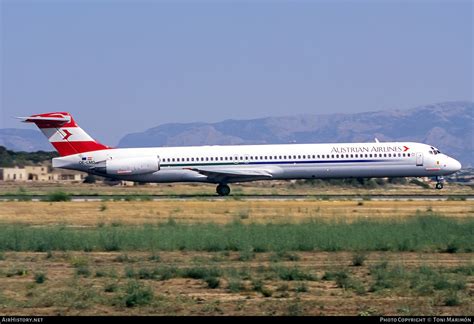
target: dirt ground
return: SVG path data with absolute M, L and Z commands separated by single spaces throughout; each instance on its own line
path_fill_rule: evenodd
M 172 315 L 385 315 L 462 315 L 473 314 L 474 279 L 472 272 L 474 259 L 472 254 L 408 253 L 369 253 L 361 266 L 353 266 L 354 254 L 342 252 L 329 253 L 305 252 L 292 254 L 290 259 L 270 253 L 259 253 L 244 261 L 238 252 L 223 253 L 160 252 L 159 256 L 148 253 L 94 253 L 72 252 L 32 253 L 7 252 L 3 254 L 0 264 L 0 315 L 129 315 L 159 314 Z M 447 306 L 446 298 L 448 291 L 417 292 L 412 289 L 390 288 L 372 292 L 370 288 L 375 279 L 371 273 L 373 267 L 386 261 L 391 266 L 401 267 L 408 272 L 423 266 L 440 272 L 469 267 L 471 274 L 463 277 L 466 285 L 457 295 L 455 305 Z M 204 267 L 223 270 L 218 287 L 210 288 L 203 279 L 184 278 L 180 277 L 166 279 L 146 278 L 144 269 L 171 265 L 177 268 Z M 126 290 L 130 282 L 138 283 L 142 288 L 152 292 L 153 297 L 140 305 L 129 308 L 124 300 L 131 294 Z M 356 288 L 341 286 L 336 279 L 324 280 L 324 274 L 331 271 L 345 271 L 360 287 Z M 300 272 L 313 277 L 305 280 L 275 277 L 272 271 L 277 267 L 291 269 L 298 268 Z M 44 283 L 35 282 L 39 272 L 45 275 Z M 133 278 L 129 274 L 134 271 L 143 277 Z
M 268 252 L 264 253 L 175 251 L 171 252 L 87 252 L 54 251 L 50 252 L 0 252 L 0 315 L 364 315 L 474 315 L 474 253 L 369 252 L 361 256 L 348 252 Z M 172 219 L 178 222 L 224 224 L 237 220 L 244 223 L 299 222 L 315 219 L 350 221 L 360 219 L 401 219 L 421 213 L 434 213 L 459 219 L 474 217 L 474 202 L 461 200 L 391 201 L 355 200 L 248 200 L 237 197 L 216 201 L 199 198 L 189 200 L 56 202 L 0 201 L 0 225 L 19 224 L 38 226 L 66 225 L 79 227 L 106 224 L 138 225 L 167 222 Z M 192 194 L 214 189 L 209 186 L 178 185 L 166 187 L 141 187 L 96 189 L 107 194 Z M 319 188 L 290 189 L 276 186 L 265 188 L 263 192 L 283 194 L 330 193 Z M 64 191 L 82 194 L 95 192 L 95 187 L 80 185 L 76 187 L 61 187 Z M 28 193 L 46 193 L 52 190 L 48 185 L 22 188 Z M 472 188 L 457 188 L 444 194 L 472 194 Z M 368 191 L 341 189 L 334 193 L 357 193 L 365 196 Z M 240 193 L 249 194 L 262 188 L 241 186 Z M 19 191 L 20 187 L 0 186 L 0 193 Z M 370 193 L 410 193 L 399 188 Z M 425 194 L 426 190 L 412 188 L 415 194 Z M 358 257 L 362 261 L 360 266 L 353 265 Z

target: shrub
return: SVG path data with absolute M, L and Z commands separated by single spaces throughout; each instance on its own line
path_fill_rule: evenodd
M 461 301 L 458 295 L 454 292 L 450 292 L 444 299 L 444 305 L 447 306 L 457 306 L 461 304 Z
M 161 258 L 159 254 L 154 253 L 147 259 L 150 261 L 160 262 L 161 260 Z
M 81 265 L 76 269 L 76 273 L 78 276 L 89 277 L 91 273 L 88 267 L 86 266 Z
M 118 287 L 116 283 L 110 283 L 106 284 L 104 288 L 104 292 L 113 292 L 117 291 Z
M 186 268 L 181 270 L 181 276 L 184 278 L 200 279 L 204 279 L 208 277 L 219 277 L 221 274 L 219 270 L 218 269 L 210 268 L 192 267 L 194 268 Z
M 242 281 L 234 279 L 233 279 L 229 281 L 228 286 L 229 291 L 234 293 L 239 292 L 245 290 L 245 288 L 242 282 Z
M 300 283 L 296 286 L 295 291 L 299 293 L 306 292 L 308 292 L 308 288 L 306 284 L 307 283 L 302 282 Z
M 245 250 L 245 251 L 240 252 L 238 260 L 241 261 L 249 261 L 255 258 L 255 253 L 253 251 L 249 250 Z
M 133 260 L 126 254 L 120 254 L 122 255 L 118 255 L 114 260 L 114 261 L 122 263 L 127 262 L 132 262 Z
M 219 287 L 220 283 L 220 279 L 216 277 L 209 277 L 205 279 L 205 283 L 206 282 L 208 287 L 212 289 L 215 289 Z
M 34 278 L 35 282 L 39 284 L 45 283 L 43 282 L 46 280 L 46 276 L 45 274 L 40 272 L 41 273 L 35 273 Z
M 153 299 L 153 292 L 150 287 L 146 287 L 140 283 L 135 281 L 131 281 L 133 282 L 129 282 L 124 297 L 123 295 L 123 300 L 126 307 L 133 307 L 146 305 L 150 304 Z
M 445 252 L 450 253 L 456 253 L 459 249 L 459 244 L 456 242 L 450 242 L 449 244 L 448 242 L 447 248 L 446 246 Z
M 66 202 L 71 200 L 71 196 L 68 194 L 64 192 L 60 191 L 56 191 L 56 192 L 49 193 L 44 199 L 45 201 L 52 202 Z
M 365 253 L 359 252 L 355 254 L 354 254 L 352 258 L 352 265 L 355 266 L 362 266 L 364 263 L 367 257 L 367 254 Z
M 296 261 L 300 260 L 300 258 L 297 254 L 288 252 L 286 251 L 278 251 L 270 256 L 270 261 L 274 262 L 283 261 Z
M 275 270 L 280 279 L 288 281 L 296 281 L 309 280 L 311 281 L 316 280 L 314 276 L 308 273 L 302 272 L 299 268 L 295 267 L 292 268 L 280 267 Z

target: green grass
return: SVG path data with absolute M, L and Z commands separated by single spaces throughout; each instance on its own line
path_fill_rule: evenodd
M 71 200 L 71 198 L 70 194 L 60 191 L 55 191 L 57 192 L 52 192 L 47 195 L 42 199 L 43 201 L 54 202 L 66 202 Z
M 243 251 L 263 252 L 268 251 L 375 251 L 466 252 L 474 252 L 474 241 L 471 236 L 474 231 L 474 220 L 466 220 L 462 221 L 433 215 L 419 215 L 403 220 L 360 220 L 352 223 L 315 221 L 298 224 L 244 224 L 236 222 L 226 225 L 210 224 L 186 224 L 171 222 L 142 226 L 105 225 L 91 228 L 76 228 L 63 226 L 37 227 L 22 225 L 5 225 L 0 228 L 0 251 L 85 251 L 174 251 L 178 250 L 191 251 Z M 279 255 L 277 259 L 286 258 Z

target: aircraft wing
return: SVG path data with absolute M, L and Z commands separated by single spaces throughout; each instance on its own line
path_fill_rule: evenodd
M 272 174 L 268 170 L 262 169 L 220 169 L 194 168 L 186 168 L 189 170 L 194 171 L 200 174 L 207 176 L 209 180 L 217 183 L 220 182 L 233 182 L 242 181 L 257 180 L 272 179 Z

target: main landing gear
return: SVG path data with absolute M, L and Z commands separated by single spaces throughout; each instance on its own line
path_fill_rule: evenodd
M 230 194 L 230 187 L 226 184 L 220 184 L 216 187 L 216 191 L 218 195 L 222 196 L 226 196 Z
M 441 176 L 437 176 L 436 179 L 437 183 L 436 184 L 436 189 L 440 190 L 443 189 L 444 185 L 443 186 L 444 178 Z

